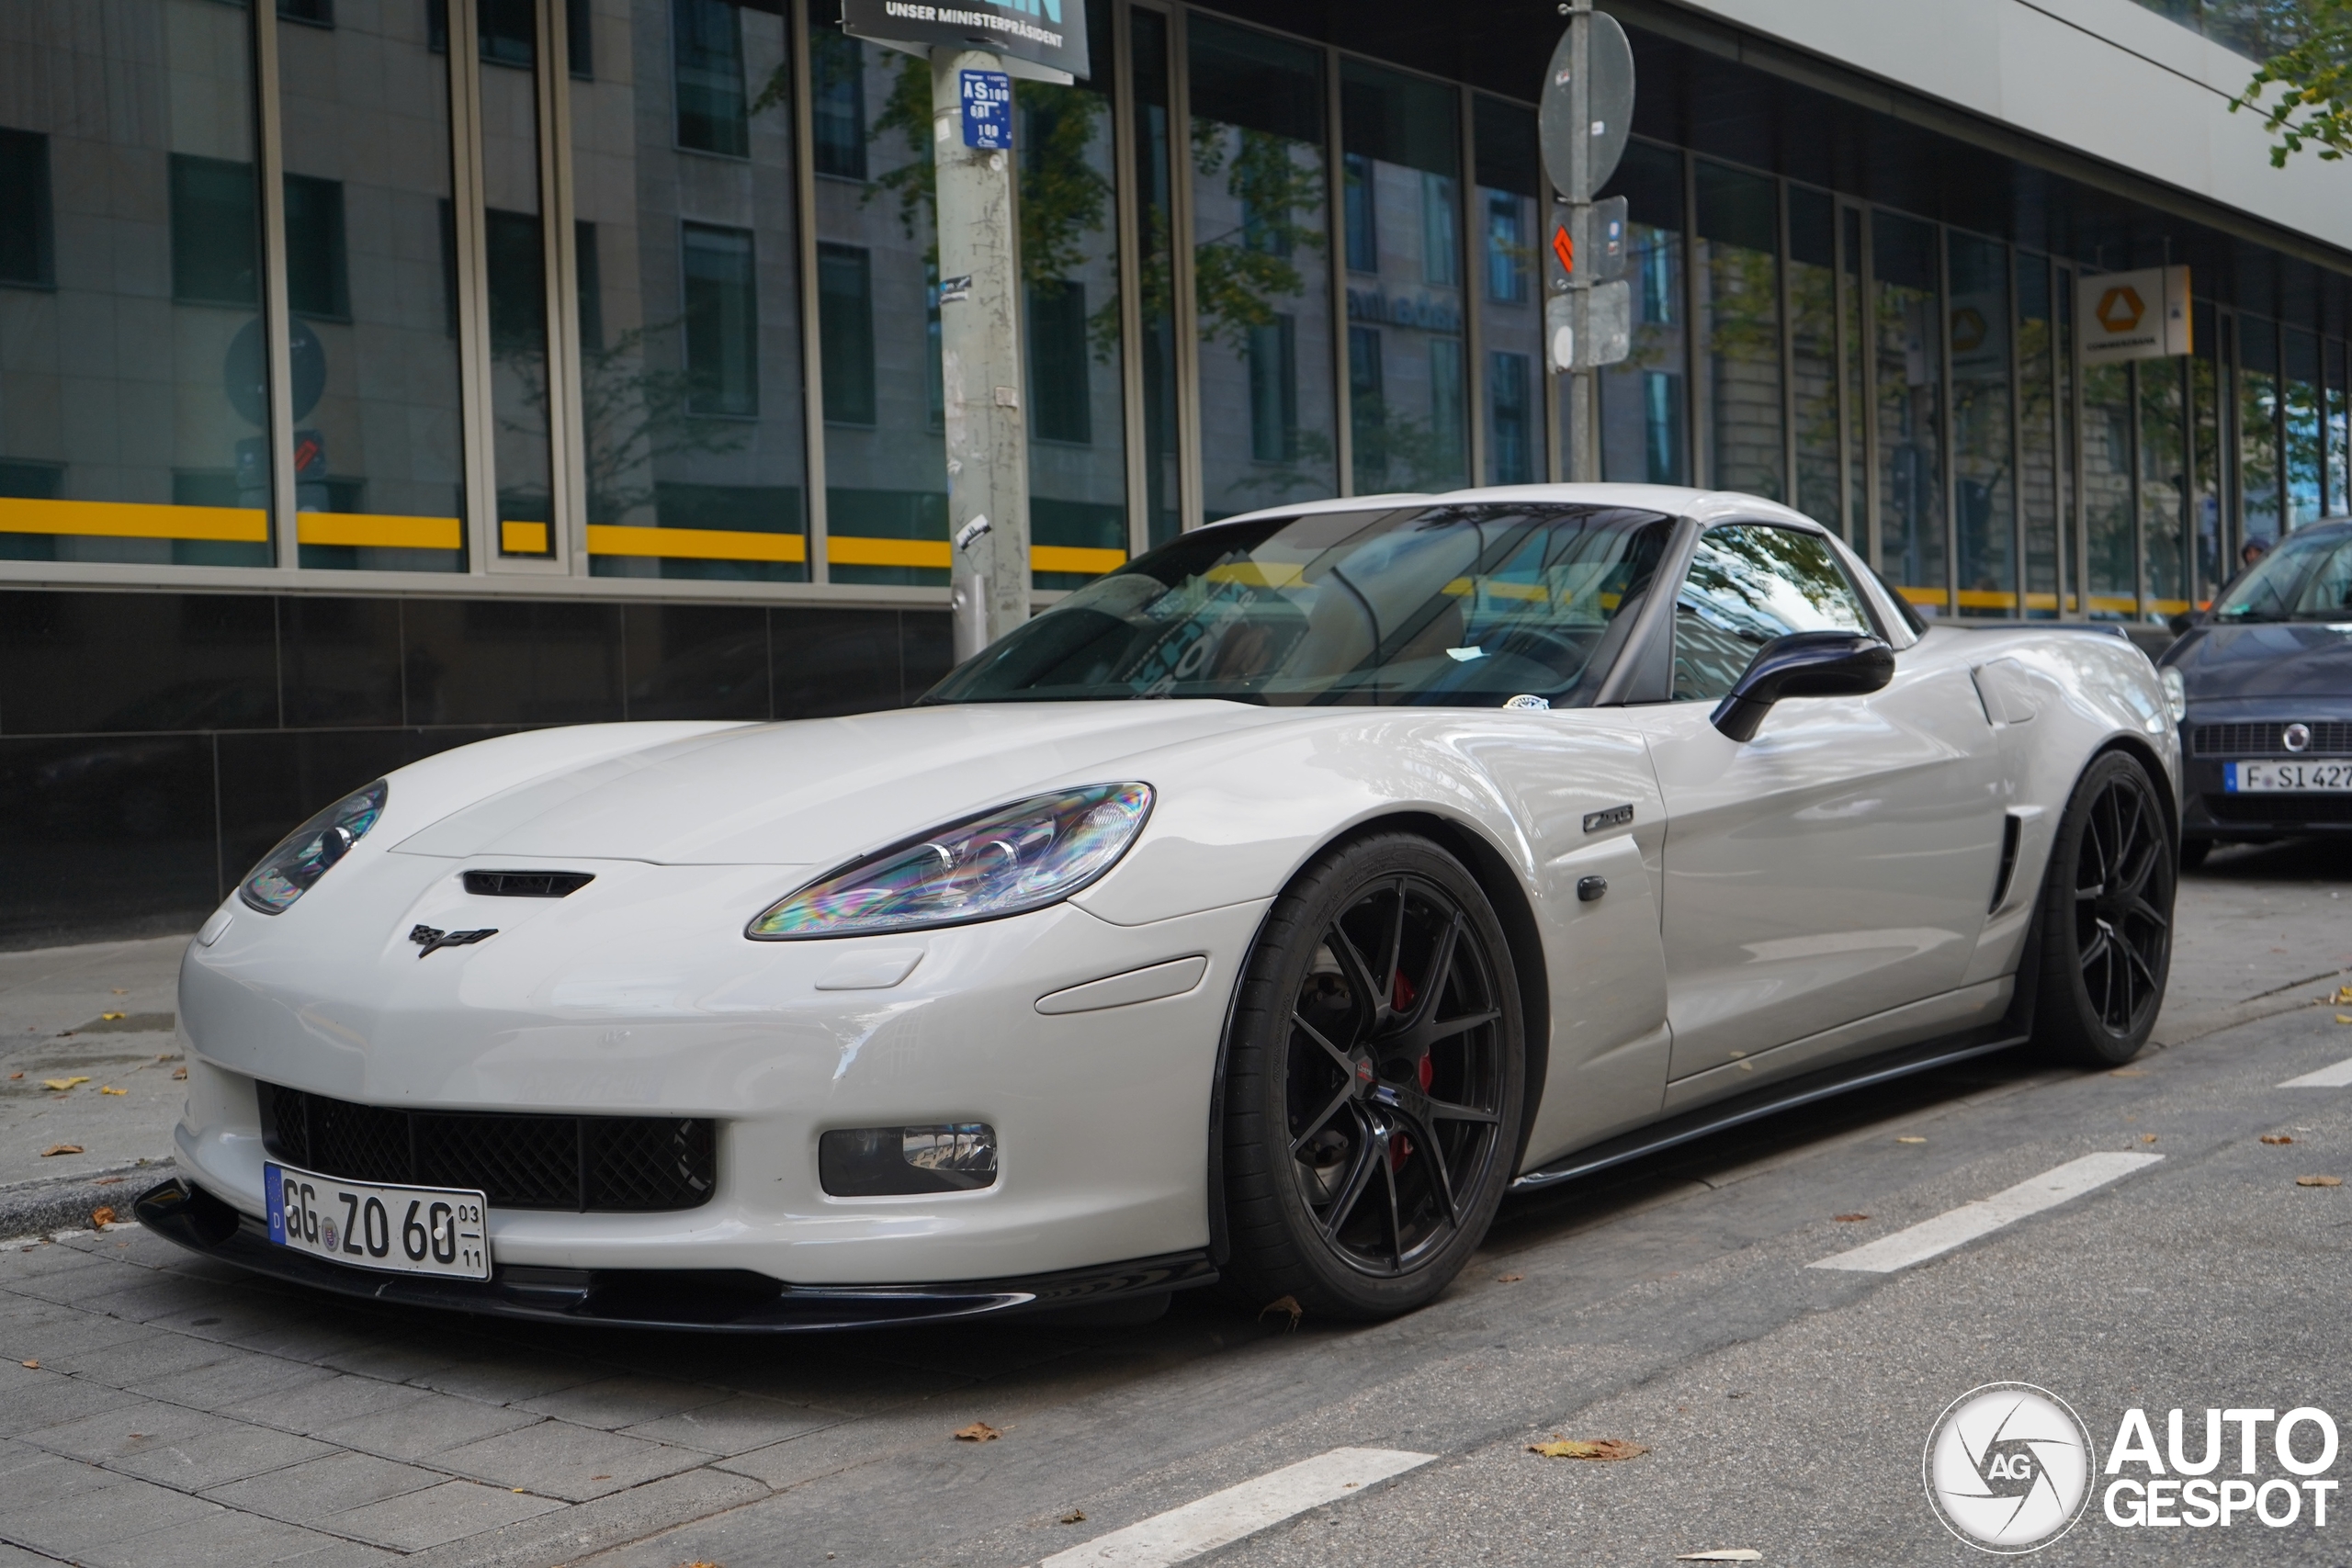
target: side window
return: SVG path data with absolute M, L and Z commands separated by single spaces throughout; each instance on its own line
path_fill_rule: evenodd
M 1719 700 L 1728 693 L 1762 645 L 1792 632 L 1819 630 L 1874 631 L 1860 593 L 1820 536 L 1801 530 L 1761 525 L 1730 525 L 1711 529 L 1701 538 L 1676 604 L 1672 701 Z

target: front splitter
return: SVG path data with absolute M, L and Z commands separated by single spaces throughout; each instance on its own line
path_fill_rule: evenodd
M 1215 1282 L 1218 1275 L 1205 1252 L 1181 1253 L 1035 1276 L 922 1285 L 798 1286 L 747 1270 L 571 1269 L 494 1264 L 492 1279 L 481 1281 L 370 1271 L 348 1268 L 272 1244 L 261 1224 L 195 1184 L 175 1178 L 144 1192 L 131 1207 L 142 1225 L 188 1250 L 283 1280 L 379 1303 L 592 1326 L 621 1326 L 726 1333 L 797 1333 L 899 1326 L 1132 1303 Z

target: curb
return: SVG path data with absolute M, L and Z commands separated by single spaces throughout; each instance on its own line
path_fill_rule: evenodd
M 89 1228 L 91 1212 L 101 1206 L 111 1206 L 128 1219 L 130 1201 L 149 1188 L 177 1174 L 175 1161 L 169 1159 L 0 1188 L 0 1238 L 15 1239 L 57 1230 Z

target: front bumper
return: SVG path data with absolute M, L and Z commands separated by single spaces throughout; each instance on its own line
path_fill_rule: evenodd
M 2352 794 L 2231 793 L 2226 788 L 2225 766 L 2233 761 L 2339 761 L 2346 760 L 2324 733 L 2324 727 L 2352 720 L 2352 703 L 2339 698 L 2285 698 L 2192 703 L 2181 727 L 2184 742 L 2184 836 L 2220 841 L 2267 841 L 2288 838 L 2352 832 Z M 2323 728 L 2322 745 L 2301 752 L 2290 751 L 2278 742 L 2284 726 L 2296 720 Z
M 270 1244 L 266 1226 L 200 1188 L 175 1179 L 142 1193 L 132 1208 L 141 1224 L 191 1251 L 289 1282 L 381 1303 L 586 1325 L 747 1333 L 793 1333 L 904 1325 L 1046 1311 L 1114 1308 L 1216 1282 L 1217 1276 L 1204 1251 L 1196 1251 L 1020 1278 L 934 1284 L 799 1287 L 742 1269 L 567 1269 L 497 1264 L 487 1282 L 381 1273 L 345 1267 Z
M 487 1230 L 496 1263 L 583 1275 L 745 1271 L 802 1290 L 1003 1280 L 1188 1253 L 1207 1246 L 1210 1095 L 1228 997 L 1264 905 L 1242 904 L 1127 928 L 1064 904 L 1034 914 L 901 937 L 759 944 L 741 936 L 741 869 L 573 863 L 598 874 L 591 889 L 559 901 L 475 899 L 469 908 L 445 860 L 318 889 L 277 921 L 242 918 L 210 947 L 192 949 L 182 973 L 180 1022 L 189 1059 L 188 1110 L 175 1136 L 182 1168 L 201 1190 L 248 1216 L 264 1212 L 258 1081 L 361 1105 L 414 1111 L 707 1119 L 717 1124 L 717 1182 L 707 1201 L 678 1211 L 622 1213 L 491 1207 Z M 997 1182 L 986 1189 L 915 1196 L 840 1197 L 823 1190 L 817 1154 L 827 1130 L 967 1122 L 993 1126 L 1001 1157 Z M 1075 1012 L 1039 1011 L 1046 995 L 1189 954 L 1206 959 L 1199 981 L 1181 995 Z M 921 954 L 899 982 L 841 989 L 839 969 L 878 949 Z M 503 927 L 496 940 L 421 957 L 402 933 L 419 921 L 445 929 Z

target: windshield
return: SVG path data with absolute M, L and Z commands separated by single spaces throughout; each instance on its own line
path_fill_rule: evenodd
M 2211 613 L 2216 621 L 2263 621 L 2295 617 L 2344 617 L 2352 608 L 2352 536 L 2334 531 L 2325 536 L 2290 537 L 2226 590 Z
M 955 671 L 923 700 L 930 703 L 1214 696 L 1275 705 L 1334 704 L 1491 706 L 1523 694 L 1560 706 L 1590 703 L 1663 554 L 1673 523 L 1656 512 L 1575 505 L 1419 505 L 1223 525 L 1187 535 L 1075 592 Z

